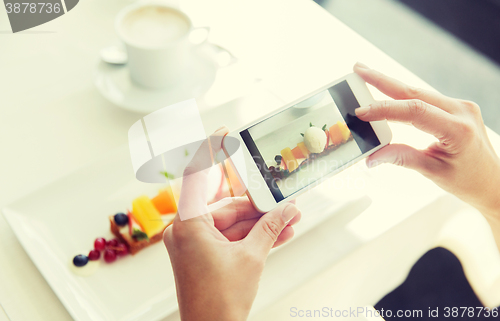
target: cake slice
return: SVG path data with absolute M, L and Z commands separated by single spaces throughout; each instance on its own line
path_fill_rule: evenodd
M 164 231 L 167 226 L 171 224 L 175 216 L 175 213 L 161 215 L 159 211 L 155 206 L 152 200 L 146 196 L 141 196 L 132 201 L 132 212 L 128 211 L 128 219 L 126 222 L 122 221 L 117 221 L 113 215 L 109 216 L 110 226 L 110 230 L 116 237 L 127 245 L 131 254 L 135 254 L 144 248 L 161 240 Z M 175 202 L 172 197 L 162 190 L 157 197 L 163 197 Z M 161 201 L 156 199 L 158 205 Z
M 114 220 L 114 215 L 109 216 L 110 226 L 111 232 L 121 241 L 125 243 L 128 247 L 131 254 L 133 255 L 148 246 L 155 243 L 159 242 L 162 238 L 163 232 L 166 227 L 172 224 L 173 218 L 176 214 L 170 214 L 171 218 L 170 223 L 168 223 L 159 231 L 155 234 L 148 238 L 144 237 L 135 237 L 129 233 L 129 229 L 128 225 L 123 227 L 118 226 Z M 138 227 L 133 227 L 136 229 Z
M 131 254 L 135 254 L 150 245 L 159 242 L 162 238 L 164 230 L 172 223 L 175 217 L 177 210 L 176 198 L 180 196 L 169 186 L 159 191 L 157 195 L 151 199 L 146 196 L 141 196 L 133 200 L 132 205 L 132 211 L 128 211 L 128 215 L 120 215 L 118 220 L 115 215 L 109 215 L 110 228 L 111 232 L 122 242 L 126 244 Z M 236 171 L 230 164 L 226 163 L 227 176 L 223 175 L 221 166 L 221 175 L 219 187 L 213 199 L 209 203 L 215 202 L 225 197 L 236 196 L 240 196 L 245 194 L 246 189 L 237 176 Z

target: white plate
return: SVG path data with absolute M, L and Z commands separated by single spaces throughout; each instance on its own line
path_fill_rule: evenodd
M 126 256 L 111 264 L 101 263 L 97 272 L 88 277 L 80 277 L 72 273 L 68 267 L 72 258 L 75 254 L 88 252 L 92 248 L 94 239 L 99 236 L 110 238 L 108 215 L 125 210 L 134 198 L 142 194 L 154 196 L 161 185 L 142 183 L 135 179 L 129 158 L 128 145 L 107 155 L 101 160 L 64 178 L 59 180 L 3 209 L 3 213 L 25 250 L 74 319 L 79 320 L 156 320 L 165 317 L 177 309 L 174 280 L 168 256 L 163 244 L 156 244 L 145 249 L 134 256 Z M 303 220 L 297 230 L 296 237 L 306 232 L 330 216 L 340 204 L 326 200 L 321 203 L 320 208 L 312 206 L 312 212 L 303 213 Z M 312 195 L 317 189 L 313 189 L 303 200 L 309 203 L 318 200 L 318 196 Z

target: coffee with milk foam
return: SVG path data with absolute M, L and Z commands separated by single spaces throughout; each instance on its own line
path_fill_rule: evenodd
M 186 35 L 189 31 L 190 27 L 190 22 L 183 14 L 173 9 L 159 6 L 150 6 L 140 8 L 127 14 L 122 21 L 122 30 L 128 41 L 141 46 L 159 46 L 166 45 L 179 39 Z

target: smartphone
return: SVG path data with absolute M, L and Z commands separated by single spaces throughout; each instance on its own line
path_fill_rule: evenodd
M 314 186 L 371 154 L 390 143 L 392 136 L 390 129 L 386 121 L 366 122 L 362 121 L 355 116 L 355 109 L 361 106 L 367 106 L 374 101 L 363 79 L 356 74 L 350 74 L 305 96 L 254 122 L 227 135 L 223 142 L 223 148 L 240 181 L 245 185 L 247 195 L 257 209 L 262 212 L 270 211 L 281 203 L 289 201 Z M 232 137 L 240 141 L 238 151 L 234 152 L 234 140 L 227 137 Z

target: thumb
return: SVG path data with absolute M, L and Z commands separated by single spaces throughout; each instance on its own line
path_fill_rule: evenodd
M 251 248 L 266 257 L 273 246 L 281 232 L 292 218 L 299 214 L 299 210 L 294 204 L 286 203 L 263 215 L 251 230 L 247 236 L 243 241 L 250 248 Z
M 418 171 L 423 174 L 428 174 L 439 166 L 439 161 L 436 159 L 421 151 L 407 145 L 401 144 L 390 144 L 371 155 L 366 162 L 368 167 L 372 168 L 382 163 L 388 163 L 404 167 Z
M 202 143 L 190 162 L 187 166 L 184 171 L 180 197 L 179 198 L 178 210 L 181 221 L 208 213 L 206 196 L 208 187 L 208 174 L 213 163 L 215 156 L 221 149 L 222 140 L 228 132 L 227 127 L 221 127 Z

